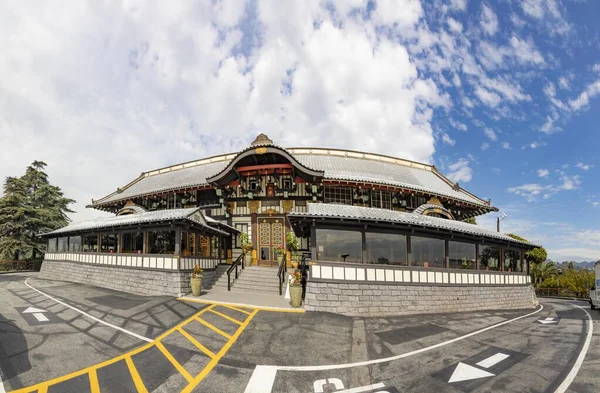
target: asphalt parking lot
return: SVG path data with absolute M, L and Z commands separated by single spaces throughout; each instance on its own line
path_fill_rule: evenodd
M 248 393 L 291 392 L 331 393 L 378 392 L 600 392 L 600 313 L 583 302 L 541 299 L 541 307 L 534 310 L 493 311 L 380 318 L 352 318 L 326 313 L 289 313 L 268 311 L 257 308 L 187 302 L 167 297 L 144 297 L 70 283 L 37 279 L 35 274 L 2 274 L 0 280 L 0 392 L 244 392 Z

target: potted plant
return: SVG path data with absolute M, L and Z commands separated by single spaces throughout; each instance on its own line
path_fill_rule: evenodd
M 283 245 L 278 245 L 276 246 L 275 246 L 274 250 L 277 260 L 278 264 L 280 265 L 282 264 L 285 251 Z
M 244 255 L 244 266 L 250 266 L 252 262 L 252 251 L 253 247 L 251 241 L 249 240 L 249 236 L 247 233 L 243 233 L 241 234 L 240 235 L 240 239 L 241 247 L 243 251 Z
M 191 275 L 190 285 L 193 296 L 200 296 L 202 287 L 203 270 L 199 265 L 195 265 Z
M 289 274 L 289 279 L 288 277 L 290 300 L 291 306 L 296 308 L 301 306 L 302 302 L 302 274 L 299 270 Z
M 293 231 L 288 231 L 286 234 L 286 242 L 287 248 L 290 252 L 290 254 L 293 253 L 298 250 L 299 246 L 299 243 Z M 297 269 L 298 267 L 298 262 L 295 258 L 294 260 L 295 255 L 293 255 L 291 259 L 291 265 L 293 269 Z

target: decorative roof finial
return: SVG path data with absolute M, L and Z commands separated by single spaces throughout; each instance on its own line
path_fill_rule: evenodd
M 260 133 L 251 144 L 250 146 L 263 145 L 267 144 L 272 145 L 273 145 L 273 141 L 265 134 L 264 133 Z

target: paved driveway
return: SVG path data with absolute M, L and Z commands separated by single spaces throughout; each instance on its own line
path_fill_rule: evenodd
M 3 382 L 0 391 L 33 392 L 270 392 L 381 392 L 600 392 L 600 360 L 599 311 L 590 311 L 586 303 L 561 300 L 542 300 L 543 309 L 375 318 L 353 318 L 324 313 L 279 313 L 254 308 L 179 301 L 168 297 L 144 297 L 70 283 L 37 279 L 34 274 L 0 274 L 0 368 Z

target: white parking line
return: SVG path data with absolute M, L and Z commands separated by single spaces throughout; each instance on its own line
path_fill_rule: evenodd
M 556 390 L 555 393 L 562 393 L 566 391 L 575 378 L 584 360 L 590 344 L 592 338 L 594 322 L 589 312 L 582 307 L 577 305 L 573 304 L 574 306 L 579 308 L 584 311 L 587 315 L 588 319 L 587 336 L 583 346 L 573 367 L 565 379 L 561 384 Z
M 6 391 L 3 382 L 4 376 L 1 368 L 0 370 L 0 393 L 6 393 Z
M 30 277 L 23 282 L 31 289 L 52 300 L 81 314 L 93 320 L 102 324 L 130 335 L 144 341 L 148 342 L 152 342 L 153 340 L 130 331 L 114 325 L 104 321 L 89 314 L 75 307 L 70 305 L 47 294 L 31 286 L 27 281 L 32 277 Z M 1 391 L 0 389 L 0 393 L 4 393 Z
M 360 362 L 330 365 L 312 366 L 279 366 L 257 365 L 246 388 L 245 393 L 264 392 L 270 392 L 274 382 L 277 371 L 316 371 L 333 370 L 364 366 L 375 364 L 384 363 L 408 357 L 442 347 L 487 331 L 516 321 L 533 315 L 539 312 L 544 308 L 541 304 L 536 311 L 508 320 L 481 329 L 440 343 L 413 351 L 385 358 L 375 359 Z

